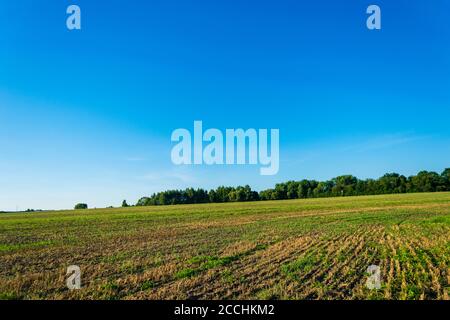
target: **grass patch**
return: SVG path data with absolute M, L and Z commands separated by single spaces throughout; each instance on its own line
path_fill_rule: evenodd
M 295 280 L 299 280 L 301 274 L 305 274 L 312 270 L 313 268 L 319 261 L 315 254 L 309 254 L 296 260 L 292 262 L 281 266 L 281 272 L 291 278 Z

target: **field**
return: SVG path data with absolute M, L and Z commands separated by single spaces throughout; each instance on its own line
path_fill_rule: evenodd
M 5 299 L 447 299 L 450 293 L 450 193 L 430 193 L 261 202 L 105 209 L 7 214 L 0 214 L 0 298 Z M 81 269 L 82 290 L 69 291 L 66 286 L 66 270 L 69 265 L 78 265 Z M 367 269 L 372 264 L 380 266 L 382 286 L 380 290 L 366 289 Z

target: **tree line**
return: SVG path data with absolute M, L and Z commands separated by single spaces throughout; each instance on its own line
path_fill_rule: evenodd
M 450 168 L 446 168 L 441 174 L 424 170 L 415 175 L 406 177 L 397 173 L 388 173 L 377 179 L 368 179 L 362 180 L 352 175 L 342 175 L 327 181 L 306 180 L 285 182 L 276 184 L 274 188 L 258 192 L 253 190 L 248 186 L 228 187 L 222 186 L 209 191 L 201 189 L 188 188 L 184 190 L 171 190 L 155 193 L 148 197 L 143 197 L 137 202 L 136 206 L 165 205 L 207 203 L 241 202 L 250 201 L 295 199 L 346 196 L 369 195 L 404 193 L 450 191 Z

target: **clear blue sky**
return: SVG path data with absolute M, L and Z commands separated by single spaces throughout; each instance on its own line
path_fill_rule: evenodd
M 267 1 L 263 0 L 191 1 L 96 1 L 80 0 L 64 1 L 0 0 L 0 210 L 72 208 L 76 202 L 86 202 L 92 207 L 119 205 L 124 198 L 133 203 L 140 197 L 159 190 L 191 186 L 209 188 L 221 185 L 249 184 L 258 190 L 286 180 L 307 178 L 328 179 L 338 175 L 350 173 L 362 178 L 375 177 L 393 171 L 408 175 L 424 169 L 440 172 L 450 165 L 450 2 L 446 0 L 344 1 Z M 259 166 L 229 167 L 176 167 L 170 161 L 170 133 L 177 128 L 191 128 L 194 120 L 202 120 L 205 127 L 225 128 L 280 128 L 280 172 L 275 176 L 259 176 Z M 66 9 L 69 4 L 78 4 L 82 11 L 82 30 L 69 32 L 66 27 Z M 382 31 L 369 31 L 365 25 L 368 4 L 378 4 L 382 10 Z

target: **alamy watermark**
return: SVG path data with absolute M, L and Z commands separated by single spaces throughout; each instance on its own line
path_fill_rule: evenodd
M 67 29 L 72 30 L 81 30 L 81 8 L 77 5 L 69 5 L 66 10 L 66 13 L 69 15 L 66 20 L 66 25 Z M 369 5 L 366 10 L 366 14 L 370 14 L 366 21 L 366 25 L 369 30 L 381 30 L 381 8 L 377 5 Z
M 67 7 L 66 13 L 69 15 L 66 20 L 66 25 L 67 29 L 72 30 L 81 30 L 81 10 L 79 6 L 75 5 L 71 5 Z
M 81 270 L 79 266 L 75 265 L 72 265 L 67 268 L 66 276 L 68 276 L 66 280 L 66 284 L 69 290 L 77 290 L 81 289 Z
M 367 7 L 366 13 L 371 15 L 367 18 L 366 25 L 369 30 L 380 30 L 381 28 L 381 10 L 379 6 L 377 5 L 371 5 Z
M 221 130 L 212 128 L 203 132 L 203 125 L 202 121 L 194 121 L 193 135 L 190 130 L 181 128 L 174 130 L 171 136 L 171 141 L 176 143 L 171 152 L 171 160 L 176 165 L 236 165 L 255 165 L 259 164 L 261 166 L 260 171 L 260 175 L 274 175 L 278 173 L 279 169 L 279 129 L 255 129 L 251 128 L 246 130 L 242 129 L 226 129 L 224 134 Z
M 379 266 L 375 265 L 372 265 L 368 267 L 367 272 L 369 276 L 366 282 L 366 287 L 371 290 L 377 290 L 381 289 L 381 270 Z

